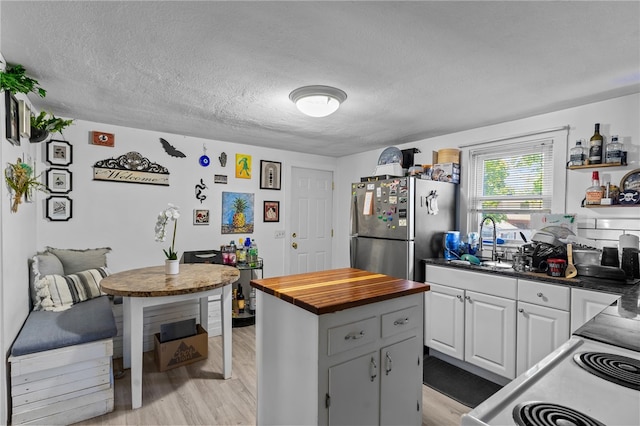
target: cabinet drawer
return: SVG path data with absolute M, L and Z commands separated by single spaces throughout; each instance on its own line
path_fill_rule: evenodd
M 376 341 L 378 334 L 378 317 L 372 315 L 372 317 L 328 329 L 328 354 L 329 356 Z
M 418 327 L 422 321 L 420 310 L 418 306 L 413 306 L 408 308 L 407 308 L 385 314 L 383 314 L 381 323 L 382 329 L 382 337 L 385 338 L 400 332 Z
M 535 281 L 525 280 L 518 279 L 518 300 L 534 304 L 568 311 L 570 307 L 570 288 L 558 285 L 548 284 Z

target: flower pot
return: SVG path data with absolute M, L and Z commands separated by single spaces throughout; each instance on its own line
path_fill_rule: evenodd
M 50 132 L 46 130 L 40 129 L 34 128 L 36 127 L 31 127 L 31 134 L 29 139 L 31 143 L 36 143 L 43 142 L 49 139 L 50 137 Z
M 168 275 L 174 275 L 179 273 L 179 260 L 171 260 L 167 259 L 166 261 L 165 259 L 165 273 Z

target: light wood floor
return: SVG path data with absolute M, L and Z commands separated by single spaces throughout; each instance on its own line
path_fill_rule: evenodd
M 143 359 L 143 406 L 136 410 L 131 410 L 130 393 L 130 377 L 128 369 L 123 378 L 115 381 L 115 408 L 113 412 L 78 424 L 89 425 L 256 425 L 256 395 L 255 344 L 255 326 L 233 329 L 233 374 L 231 379 L 227 380 L 222 379 L 221 348 L 222 340 L 221 336 L 209 338 L 209 356 L 207 360 L 159 373 L 154 363 L 153 352 L 145 353 Z M 469 408 L 423 385 L 423 426 L 459 425 L 461 415 L 469 411 Z M 116 359 L 114 365 L 117 371 L 121 365 L 121 359 Z

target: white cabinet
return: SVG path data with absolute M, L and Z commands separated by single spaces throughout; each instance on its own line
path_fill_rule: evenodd
M 258 375 L 258 424 L 294 424 L 298 425 L 327 424 L 345 425 L 352 424 L 384 425 L 389 424 L 420 425 L 422 417 L 422 361 L 424 312 L 423 295 L 419 293 L 322 315 L 316 315 L 258 290 L 258 315 L 256 323 L 256 363 Z
M 517 375 L 521 374 L 537 363 L 563 343 L 569 338 L 569 288 L 527 280 L 518 279 L 517 348 Z
M 507 378 L 515 378 L 516 368 L 516 279 L 507 277 L 427 265 L 426 270 L 426 282 L 431 285 L 431 290 L 425 294 L 425 344 L 431 348 Z
M 620 297 L 619 295 L 599 292 L 575 288 L 571 288 L 571 334 Z

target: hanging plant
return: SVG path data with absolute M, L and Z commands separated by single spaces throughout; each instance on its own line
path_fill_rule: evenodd
M 10 163 L 5 171 L 5 180 L 10 188 L 13 192 L 12 212 L 18 212 L 18 205 L 22 203 L 22 197 L 26 194 L 30 194 L 34 189 L 46 192 L 46 186 L 38 181 L 40 176 L 33 176 L 34 172 L 31 166 L 25 163 L 24 164 L 19 157 L 14 165 Z
M 53 133 L 61 133 L 63 129 L 69 126 L 73 123 L 74 119 L 65 120 L 57 117 L 42 110 L 38 116 L 31 116 L 31 133 L 30 142 L 41 142 L 45 140 Z
M 0 90 L 7 90 L 13 94 L 20 93 L 28 94 L 30 91 L 44 98 L 46 95 L 46 90 L 38 86 L 39 85 L 38 81 L 27 76 L 25 68 L 19 64 L 14 65 L 8 65 L 4 71 L 0 71 Z

